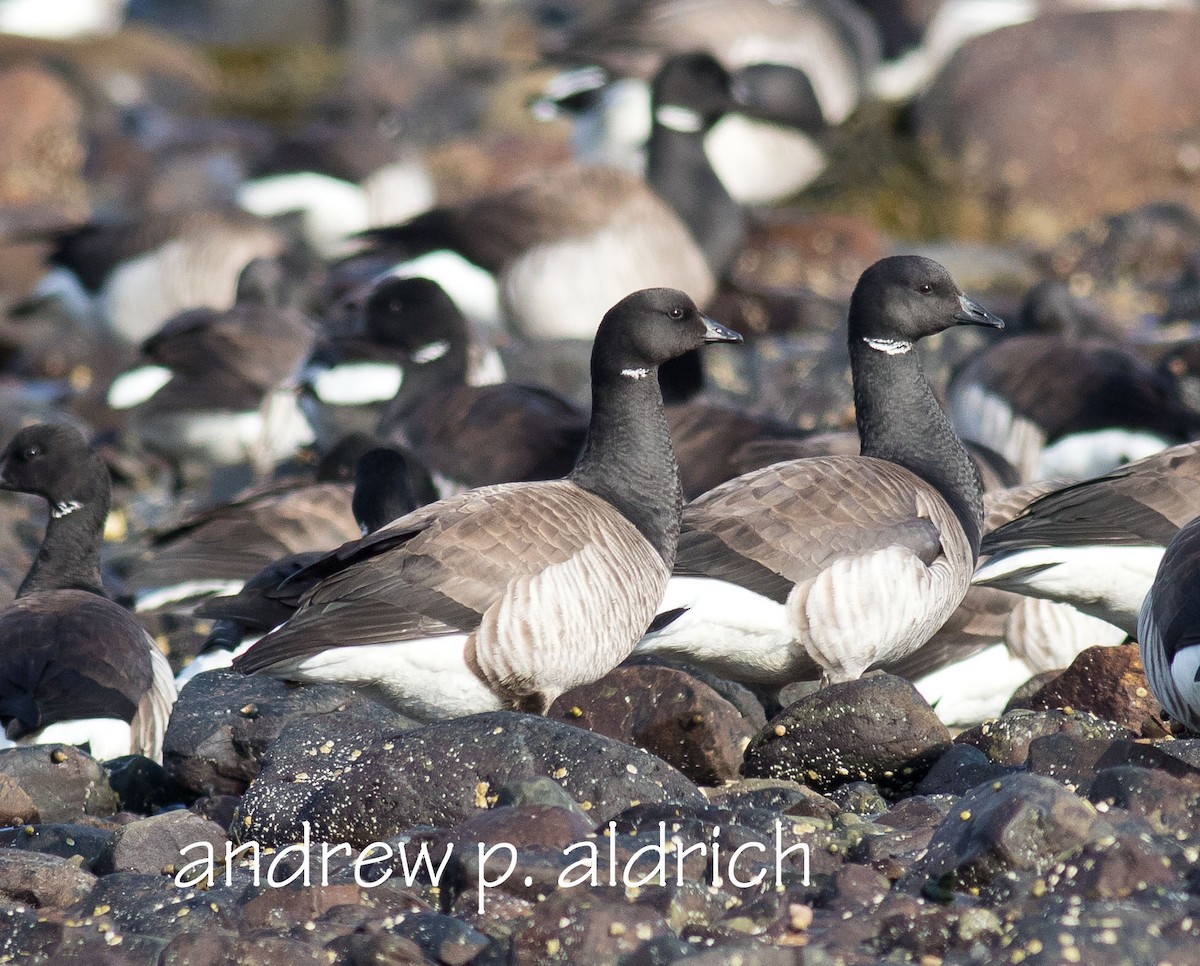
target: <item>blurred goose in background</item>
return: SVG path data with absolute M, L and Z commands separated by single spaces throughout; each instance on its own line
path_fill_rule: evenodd
M 175 469 L 177 482 L 212 480 L 217 499 L 245 486 L 253 472 L 261 476 L 314 438 L 297 400 L 295 378 L 316 339 L 316 323 L 294 308 L 262 303 L 286 297 L 281 293 L 263 290 L 266 271 L 255 261 L 243 272 L 236 303 L 228 309 L 193 308 L 172 318 L 142 346 L 142 354 L 152 363 L 127 372 L 115 378 L 106 395 L 111 408 L 128 412 L 127 428 L 148 450 L 166 459 Z
M 848 333 L 862 456 L 816 457 L 780 463 L 733 479 L 687 505 L 675 568 L 657 618 L 638 648 L 698 663 L 736 680 L 773 687 L 819 675 L 828 681 L 854 680 L 870 667 L 916 651 L 942 626 L 965 596 L 978 551 L 983 518 L 980 477 L 937 403 L 914 348 L 916 341 L 959 324 L 1000 326 L 1000 321 L 964 296 L 942 265 L 914 255 L 883 259 L 863 273 L 850 303 Z
M 42 546 L 13 603 L 0 610 L 0 722 L 7 738 L 20 744 L 86 744 L 95 758 L 105 759 L 134 753 L 161 760 L 162 740 L 176 691 L 167 660 L 135 617 L 105 596 L 100 573 L 100 545 L 110 503 L 111 485 L 108 471 L 78 431 L 67 426 L 37 425 L 18 432 L 0 455 L 0 488 L 41 495 L 49 504 L 50 516 Z
M 690 53 L 669 57 L 656 74 L 646 181 L 610 167 L 569 165 L 544 172 L 527 185 L 451 208 L 436 208 L 406 223 L 363 233 L 367 251 L 345 265 L 364 271 L 384 271 L 402 260 L 448 249 L 494 276 L 507 319 L 521 335 L 536 338 L 592 338 L 597 320 L 623 293 L 650 285 L 666 285 L 689 292 L 702 304 L 713 294 L 716 278 L 726 269 L 744 239 L 744 214 L 715 176 L 703 150 L 703 135 L 736 104 L 728 73 L 710 54 Z M 442 286 L 466 310 L 454 285 Z
M 1132 636 L 1137 634 L 1138 615 L 1168 543 L 1200 506 L 1200 444 L 1183 444 L 1127 465 L 1102 476 L 1055 490 L 1037 499 L 1009 523 L 986 535 L 981 551 L 986 558 L 972 579 L 975 584 L 1071 604 L 1079 610 L 1117 627 Z
M 306 597 L 295 616 L 240 657 L 234 667 L 298 681 L 339 681 L 367 688 L 404 713 L 424 718 L 453 716 L 512 705 L 543 712 L 564 689 L 597 679 L 626 658 L 656 610 L 674 560 L 682 497 L 655 369 L 665 360 L 711 341 L 738 341 L 740 337 L 701 315 L 688 295 L 664 288 L 630 294 L 611 308 L 599 325 L 592 354 L 593 407 L 584 453 L 566 480 L 488 486 L 430 505 L 333 554 L 313 568 L 323 579 Z

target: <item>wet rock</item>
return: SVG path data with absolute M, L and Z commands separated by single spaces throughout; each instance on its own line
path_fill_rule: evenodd
M 957 810 L 948 815 L 935 832 L 927 853 L 901 881 L 901 887 L 920 885 L 933 896 L 981 890 L 1010 873 L 1027 870 L 1039 873 L 1078 853 L 1086 844 L 1112 834 L 1112 828 L 1090 804 L 1065 790 L 1061 785 L 1040 775 L 1019 774 L 978 787 L 960 799 Z
M 276 845 L 300 840 L 303 822 L 310 822 L 312 839 L 352 843 L 360 848 L 416 825 L 450 828 L 493 804 L 498 790 L 515 782 L 548 777 L 559 783 L 587 815 L 600 825 L 632 802 L 702 801 L 694 785 L 659 759 L 624 744 L 541 717 L 495 711 L 434 724 L 410 731 L 383 730 L 370 721 L 346 715 L 296 722 L 281 733 L 262 772 L 243 797 L 234 829 L 239 836 Z
M 878 788 L 869 782 L 859 781 L 837 787 L 830 793 L 829 798 L 842 812 L 848 812 L 863 816 L 875 815 L 887 811 L 887 803 L 880 794 Z
M 185 810 L 175 810 L 135 821 L 120 828 L 111 839 L 107 849 L 97 858 L 96 869 L 101 874 L 117 871 L 173 875 L 182 867 L 204 854 L 199 848 L 183 853 L 180 849 L 207 842 L 217 855 L 223 855 L 228 837 L 223 828 Z
M 898 794 L 915 786 L 950 743 L 949 731 L 911 684 L 892 675 L 873 675 L 856 681 L 830 686 L 789 706 L 754 737 L 746 751 L 744 770 L 745 776 L 795 780 L 824 792 L 853 781 L 872 781 L 888 794 Z
M 119 807 L 125 811 L 147 814 L 155 810 L 180 802 L 186 793 L 169 779 L 161 765 L 143 756 L 131 755 L 115 759 L 104 763 L 110 785 L 119 797 Z
M 96 877 L 80 868 L 78 863 L 58 856 L 11 849 L 0 850 L 0 897 L 9 902 L 26 903 L 41 908 L 64 908 L 88 895 L 96 884 Z
M 193 795 L 241 794 L 258 773 L 268 746 L 289 722 L 310 720 L 315 716 L 340 711 L 378 715 L 381 720 L 404 721 L 350 688 L 334 685 L 307 685 L 300 688 L 261 674 L 248 676 L 232 670 L 220 670 L 199 674 L 183 688 L 174 707 L 164 741 L 164 766 L 169 777 Z
M 462 966 L 475 960 L 490 944 L 490 939 L 456 918 L 429 912 L 405 916 L 390 930 L 395 934 L 410 940 L 431 959 L 446 966 Z
M 0 955 L 5 955 L 18 962 L 51 962 L 53 952 L 61 942 L 63 927 L 60 922 L 50 920 L 43 914 L 25 905 L 0 907 Z
M 65 910 L 71 920 L 90 924 L 91 932 L 114 932 L 118 934 L 166 937 L 179 933 L 236 930 L 237 900 L 250 881 L 245 875 L 234 874 L 234 886 L 226 886 L 219 876 L 212 888 L 202 889 L 177 886 L 171 877 L 129 872 L 115 872 L 100 877 L 90 895 Z
M 1028 951 L 1023 959 L 1024 966 L 1050 966 L 1061 963 L 1080 963 L 1089 966 L 1123 966 L 1127 964 L 1185 962 L 1194 957 L 1195 938 L 1176 944 L 1163 935 L 1161 918 L 1152 910 L 1140 908 L 1129 902 L 1098 902 L 1081 907 L 1075 904 L 1043 902 L 1038 902 L 1034 914 L 1016 917 L 1004 936 L 1005 951 Z
M 99 856 L 106 851 L 115 833 L 110 831 L 82 825 L 66 824 L 43 824 L 0 829 L 0 848 L 13 848 L 76 860 L 81 868 L 94 872 L 94 865 Z
M 1031 742 L 1036 738 L 1051 734 L 1068 733 L 1091 739 L 1115 739 L 1131 737 L 1131 732 L 1115 723 L 1106 721 L 1088 713 L 1060 710 L 1035 712 L 1016 710 L 961 733 L 954 739 L 957 744 L 966 744 L 979 748 L 994 762 L 1005 765 L 1023 765 L 1027 759 Z
M 849 850 L 848 857 L 850 861 L 868 865 L 891 880 L 898 879 L 928 846 L 936 829 L 947 815 L 950 807 L 950 799 L 915 796 L 900 801 L 887 812 L 874 818 L 872 833 L 865 835 Z
M 71 746 L 43 745 L 0 750 L 0 773 L 15 781 L 32 802 L 43 822 L 69 822 L 83 815 L 110 815 L 119 809 L 118 797 L 109 784 L 103 767 L 91 757 Z
M 980 749 L 968 744 L 956 744 L 940 756 L 918 786 L 917 791 L 924 795 L 942 794 L 960 795 L 985 782 L 1001 778 L 1013 772 L 1014 768 L 998 764 L 987 757 Z
M 1097 770 L 1124 765 L 1130 765 L 1163 771 L 1200 789 L 1200 764 L 1196 763 L 1191 752 L 1195 750 L 1193 742 L 1167 741 L 1154 745 L 1126 740 L 1119 740 L 1112 743 L 1096 763 Z
M 1066 708 L 1093 713 L 1099 717 L 1122 725 L 1142 737 L 1159 737 L 1169 734 L 1159 704 L 1149 690 L 1137 645 L 1123 645 L 1111 647 L 1093 647 L 1081 652 L 1067 669 L 1032 695 L 1009 705 L 1036 711 Z
M 1177 846 L 1167 847 L 1164 843 L 1147 839 L 1131 831 L 1118 830 L 1117 835 L 1086 844 L 1079 854 L 1071 858 L 1067 867 L 1073 874 L 1052 876 L 1054 893 L 1080 896 L 1086 900 L 1123 899 L 1143 893 L 1182 890 L 1184 874 L 1191 864 Z
M 261 930 L 284 931 L 295 925 L 315 920 L 330 910 L 340 906 L 359 904 L 365 891 L 353 882 L 325 883 L 310 877 L 308 885 L 301 879 L 281 887 L 277 883 L 286 879 L 288 874 L 281 874 L 274 884 L 266 878 L 261 886 L 253 886 L 242 895 L 239 911 L 242 925 L 246 930 Z
M 1191 11 L 1122 10 L 1043 14 L 1030 22 L 997 30 L 966 43 L 936 79 L 919 109 L 919 133 L 934 153 L 950 159 L 968 191 L 986 205 L 986 214 L 1010 231 L 1047 236 L 1078 225 L 1085 219 L 1152 200 L 1200 201 L 1195 139 L 1200 82 L 1183 52 L 1200 40 L 1200 19 Z
M 742 752 L 757 728 L 731 703 L 693 675 L 676 668 L 644 664 L 619 667 L 596 682 L 564 693 L 553 704 L 547 716 L 641 748 L 663 759 L 698 784 L 715 785 L 738 776 L 742 760 Z

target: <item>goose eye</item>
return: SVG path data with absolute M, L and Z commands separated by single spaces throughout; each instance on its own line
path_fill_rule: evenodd
M 41 452 L 39 447 L 35 446 L 28 446 L 21 452 L 24 459 L 32 459 L 40 455 Z
M 670 310 L 669 314 L 671 318 L 675 319 L 679 319 L 683 318 L 684 312 L 682 308 L 676 307 Z
M 928 283 L 924 283 L 919 286 L 919 292 L 923 294 L 929 294 L 933 292 L 933 286 Z

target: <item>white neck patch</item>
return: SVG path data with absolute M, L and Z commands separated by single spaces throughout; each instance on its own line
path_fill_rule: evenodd
M 655 111 L 655 119 L 658 124 L 671 130 L 682 133 L 698 133 L 703 129 L 704 123 L 700 114 L 688 108 L 672 104 L 665 104 L 657 107 Z
M 412 361 L 420 366 L 437 360 L 446 355 L 450 348 L 450 343 L 446 340 L 439 340 L 427 344 L 415 350 L 411 356 Z
M 914 343 L 903 340 L 893 339 L 880 339 L 864 337 L 862 341 L 871 348 L 889 355 L 905 354 L 911 351 Z
M 71 500 L 73 501 L 57 502 L 52 505 L 51 515 L 53 519 L 59 519 L 68 515 L 82 508 L 84 504 Z
M 649 373 L 649 368 L 630 368 L 621 370 L 621 375 L 628 378 L 636 380 L 645 379 Z

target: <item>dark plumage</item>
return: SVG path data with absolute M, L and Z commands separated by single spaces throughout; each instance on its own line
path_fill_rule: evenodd
M 136 618 L 105 597 L 100 574 L 100 542 L 110 503 L 111 484 L 107 469 L 77 430 L 65 426 L 39 425 L 20 431 L 0 455 L 0 488 L 40 495 L 50 506 L 50 519 L 42 546 L 13 603 L 0 611 L 0 721 L 9 739 L 29 743 L 90 743 L 96 757 L 112 757 L 133 752 L 158 758 L 175 689 L 166 660 Z
M 629 295 L 604 315 L 592 354 L 593 407 L 587 443 L 567 480 L 489 486 L 428 506 L 328 556 L 310 571 L 323 579 L 304 599 L 295 617 L 243 654 L 234 667 L 302 681 L 338 680 L 373 689 L 393 706 L 420 717 L 444 717 L 514 704 L 541 710 L 565 689 L 598 678 L 623 659 L 652 618 L 674 559 L 682 496 L 656 376 L 659 363 L 710 341 L 735 341 L 741 338 L 703 317 L 686 294 L 654 288 Z
M 1183 526 L 1167 545 L 1152 585 L 1141 607 L 1137 635 L 1142 661 L 1151 690 L 1171 718 L 1179 722 L 1190 732 L 1200 731 L 1200 597 L 1197 592 L 1200 587 L 1200 517 Z

